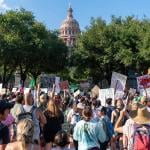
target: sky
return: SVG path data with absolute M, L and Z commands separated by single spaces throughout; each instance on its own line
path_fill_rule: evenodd
M 90 25 L 90 21 L 91 17 L 95 18 L 100 17 L 108 22 L 110 22 L 111 18 L 112 15 L 125 17 L 126 16 L 133 15 L 138 18 L 140 19 L 144 17 L 150 18 L 150 0 L 0 0 L 0 12 L 5 13 L 6 10 L 23 8 L 27 10 L 32 11 L 34 15 L 37 20 L 44 23 L 48 29 L 52 30 L 59 29 L 62 22 L 66 17 L 69 5 L 70 3 L 74 11 L 73 14 L 74 18 L 79 22 L 81 30 L 83 30 L 86 26 Z

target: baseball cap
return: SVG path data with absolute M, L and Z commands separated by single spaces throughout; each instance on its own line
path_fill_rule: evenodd
M 11 109 L 13 106 L 14 105 L 10 103 L 5 100 L 0 100 L 0 110 Z

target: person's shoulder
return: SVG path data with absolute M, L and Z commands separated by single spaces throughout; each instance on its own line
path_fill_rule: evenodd
M 84 120 L 80 120 L 80 121 L 76 123 L 76 126 L 80 126 L 84 124 L 86 122 Z
M 6 148 L 4 149 L 7 150 L 14 150 L 18 149 L 18 147 L 20 144 L 21 143 L 17 141 L 12 143 L 7 144 Z

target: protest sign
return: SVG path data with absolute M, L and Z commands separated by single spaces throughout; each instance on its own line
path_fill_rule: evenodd
M 39 81 L 41 84 L 41 88 L 52 88 L 54 83 L 55 83 L 55 76 L 53 76 L 46 74 L 41 74 L 40 76 L 40 80 Z
M 87 81 L 84 81 L 80 82 L 80 88 L 83 90 L 88 90 L 90 86 L 90 83 Z
M 24 94 L 30 93 L 31 92 L 31 88 L 24 88 Z
M 143 96 L 148 96 L 146 97 L 150 98 L 150 88 L 146 88 L 148 89 L 140 89 L 140 95 Z
M 1 88 L 0 90 L 0 94 L 6 94 L 6 90 L 7 92 L 6 88 Z
M 13 88 L 12 91 L 13 93 L 17 92 L 17 88 Z
M 80 94 L 80 90 L 78 90 L 74 93 L 74 97 L 78 96 Z
M 97 96 L 98 98 L 99 94 L 99 90 L 100 88 L 96 85 L 92 88 L 91 92 L 92 96 L 93 97 Z
M 111 84 L 111 88 L 114 88 L 116 93 L 116 91 L 124 91 L 126 83 L 127 77 L 127 76 L 121 74 L 116 72 L 114 72 L 112 73 Z
M 136 89 L 132 88 L 129 89 L 129 94 L 133 96 L 136 94 Z
M 143 76 L 137 77 L 138 88 L 141 89 L 143 89 L 150 88 L 150 75 L 145 75 Z
M 106 89 L 99 89 L 99 95 L 98 99 L 101 101 L 101 105 L 104 106 L 106 106 L 106 99 L 108 98 L 112 98 L 112 103 L 114 106 L 114 88 L 110 88 Z
M 55 77 L 55 87 L 56 85 L 55 90 L 56 93 L 60 93 L 60 86 L 59 85 L 60 81 L 60 77 Z
M 60 85 L 60 88 L 64 90 L 65 89 L 69 89 L 69 83 L 67 79 L 66 81 L 64 81 L 60 82 L 59 87 Z
M 48 89 L 46 88 L 41 88 L 41 91 L 45 93 L 48 93 Z
M 117 99 L 122 99 L 124 95 L 124 92 L 122 91 L 118 91 L 118 89 L 115 93 L 115 94 L 114 98 Z
M 0 89 L 2 89 L 2 83 L 0 83 Z

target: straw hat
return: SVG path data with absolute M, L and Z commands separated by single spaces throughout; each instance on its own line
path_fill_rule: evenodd
M 139 124 L 146 124 L 150 123 L 150 113 L 147 109 L 146 107 L 140 107 L 140 109 L 139 107 L 137 111 L 133 111 L 130 115 L 130 116 L 133 120 L 135 122 Z

